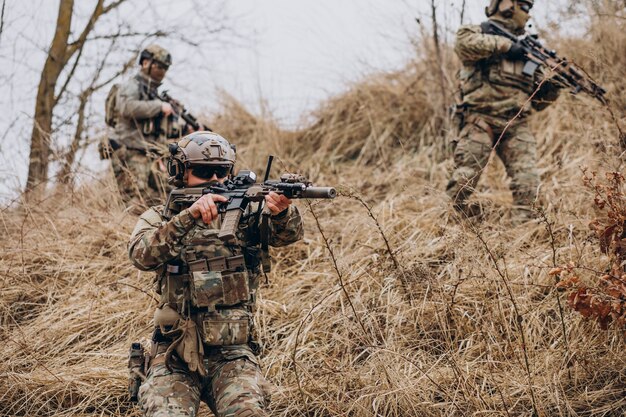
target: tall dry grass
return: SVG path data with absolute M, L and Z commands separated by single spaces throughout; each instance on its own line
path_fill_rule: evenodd
M 481 180 L 476 197 L 487 205 L 486 220 L 472 224 L 456 218 L 443 191 L 451 164 L 447 156 L 436 84 L 428 81 L 429 65 L 420 59 L 399 72 L 371 77 L 321 106 L 312 125 L 295 132 L 280 131 L 270 118 L 255 117 L 233 99 L 225 99 L 223 114 L 214 120 L 211 126 L 240 145 L 240 165 L 262 170 L 267 153 L 279 155 L 274 169 L 304 172 L 321 185 L 337 185 L 342 195 L 333 202 L 298 203 L 307 223 L 305 240 L 276 252 L 270 283 L 262 290 L 257 317 L 263 349 L 263 370 L 277 387 L 271 400 L 273 416 L 522 416 L 614 416 L 626 413 L 624 332 L 617 330 L 602 331 L 568 309 L 548 273 L 553 266 L 567 263 L 602 270 L 607 264 L 586 224 L 592 217 L 592 195 L 581 186 L 581 165 L 596 170 L 622 169 L 616 153 L 616 128 L 605 111 L 589 99 L 564 97 L 531 122 L 538 138 L 545 214 L 542 221 L 514 227 L 508 219 L 511 200 L 502 166 L 494 160 Z M 126 242 L 136 219 L 122 211 L 111 177 L 76 190 L 54 194 L 39 204 L 1 211 L 0 272 L 0 355 L 0 414 L 24 416 L 140 415 L 126 400 L 126 352 L 131 341 L 149 338 L 154 301 L 150 274 L 137 272 L 127 261 Z M 561 51 L 583 63 L 607 87 L 615 110 L 623 111 L 626 103 L 624 72 L 626 33 L 623 19 L 615 18 L 593 26 L 587 38 L 560 41 Z M 453 62 L 445 70 L 454 73 Z

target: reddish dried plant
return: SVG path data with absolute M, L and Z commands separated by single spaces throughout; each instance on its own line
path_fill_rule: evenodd
M 609 263 L 605 271 L 592 273 L 583 280 L 579 271 L 595 271 L 591 268 L 584 268 L 576 267 L 572 264 L 552 269 L 549 274 L 559 277 L 557 288 L 568 291 L 568 305 L 585 317 L 597 321 L 601 328 L 606 330 L 611 325 L 621 329 L 626 329 L 626 201 L 624 191 L 624 176 L 618 172 L 607 172 L 602 180 L 595 172 L 589 173 L 583 169 L 583 184 L 594 193 L 594 206 L 596 210 L 596 217 L 589 225 L 599 242 L 601 251 L 608 256 Z

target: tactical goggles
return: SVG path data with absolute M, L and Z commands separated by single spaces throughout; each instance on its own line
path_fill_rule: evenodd
M 165 64 L 160 61 L 156 60 L 153 60 L 153 65 L 154 65 L 159 69 L 165 71 L 167 71 L 169 68 L 169 66 Z
M 214 175 L 218 178 L 223 178 L 227 177 L 230 172 L 231 168 L 230 166 L 225 166 L 203 165 L 199 165 L 191 167 L 191 171 L 193 175 L 199 178 L 206 179 L 211 179 Z
M 522 1 L 518 1 L 519 8 L 523 11 L 528 14 L 532 8 L 533 7 L 532 4 Z

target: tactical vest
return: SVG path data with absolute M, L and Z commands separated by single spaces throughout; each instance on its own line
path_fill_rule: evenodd
M 166 265 L 160 276 L 161 305 L 167 305 L 176 310 L 181 316 L 192 318 L 200 330 L 205 344 L 209 346 L 223 346 L 245 344 L 249 342 L 253 323 L 252 319 L 260 277 L 260 250 L 254 246 L 245 246 L 245 243 L 228 245 L 217 238 L 221 226 L 219 220 L 207 225 L 199 219 L 196 224 L 182 239 L 180 257 Z M 238 231 L 238 242 L 248 242 L 248 222 L 243 220 Z
M 476 91 L 485 84 L 520 90 L 530 95 L 536 87 L 536 80 L 538 71 L 531 75 L 524 74 L 524 68 L 525 62 L 520 60 L 514 62 L 508 59 L 503 55 L 491 58 L 480 60 L 470 65 L 463 64 L 459 74 L 461 93 L 464 97 Z
M 167 117 L 159 116 L 154 118 L 144 120 L 142 124 L 142 132 L 144 136 L 160 139 L 182 139 L 183 135 L 183 130 L 180 122 L 178 116 L 172 114 Z M 135 77 L 139 83 L 140 100 L 151 100 L 158 99 L 157 96 L 158 95 L 156 87 L 151 87 L 147 84 L 145 79 L 138 75 Z
M 530 94 L 535 90 L 535 77 L 523 74 L 524 61 L 511 61 L 501 57 L 496 59 L 484 60 L 479 61 L 473 66 L 463 66 L 459 74 L 462 94 L 465 96 L 473 92 L 482 86 L 485 82 L 496 85 L 516 88 Z

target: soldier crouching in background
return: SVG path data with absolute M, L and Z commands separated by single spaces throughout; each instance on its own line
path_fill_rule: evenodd
M 167 149 L 168 140 L 179 139 L 185 134 L 194 131 L 188 124 L 181 124 L 175 114 L 172 105 L 159 99 L 157 90 L 164 78 L 172 62 L 171 53 L 157 45 L 150 45 L 141 52 L 139 60 L 140 70 L 135 76 L 123 84 L 114 86 L 109 94 L 106 105 L 106 120 L 108 125 L 114 128 L 105 146 L 111 161 L 114 174 L 123 199 L 133 213 L 139 214 L 148 207 L 162 201 L 168 190 L 164 164 L 161 157 Z
M 467 200 L 473 192 L 493 148 L 501 159 L 510 178 L 514 206 L 512 212 L 513 222 L 520 223 L 532 218 L 532 204 L 536 200 L 540 180 L 536 165 L 536 140 L 529 128 L 527 120 L 533 109 L 542 110 L 557 98 L 560 86 L 548 79 L 544 80 L 548 69 L 542 66 L 529 73 L 522 48 L 507 38 L 488 33 L 488 24 L 463 26 L 458 30 L 455 51 L 462 62 L 460 77 L 461 103 L 458 107 L 463 121 L 454 155 L 455 167 L 447 187 L 447 193 L 452 199 L 456 210 L 469 217 L 481 214 L 480 206 L 467 204 Z M 489 20 L 497 23 L 516 35 L 523 35 L 534 0 L 492 0 L 486 11 Z
M 178 212 L 163 206 L 153 207 L 141 215 L 129 242 L 129 256 L 134 265 L 141 270 L 154 270 L 161 299 L 154 316 L 155 329 L 146 378 L 139 390 L 138 399 L 145 416 L 196 416 L 200 401 L 206 402 L 216 416 L 266 416 L 269 385 L 261 372 L 255 350 L 257 345 L 253 337 L 253 314 L 261 272 L 262 256 L 253 215 L 244 212 L 238 226 L 235 241 L 225 243 L 217 237 L 223 222 L 215 204 L 227 200 L 219 194 L 205 194 L 188 208 Z M 222 136 L 207 132 L 196 132 L 172 146 L 168 170 L 178 187 L 198 187 L 223 183 L 232 176 L 236 156 L 234 148 Z M 264 198 L 270 213 L 268 243 L 273 246 L 284 246 L 303 238 L 303 226 L 299 212 L 287 197 L 272 192 Z

